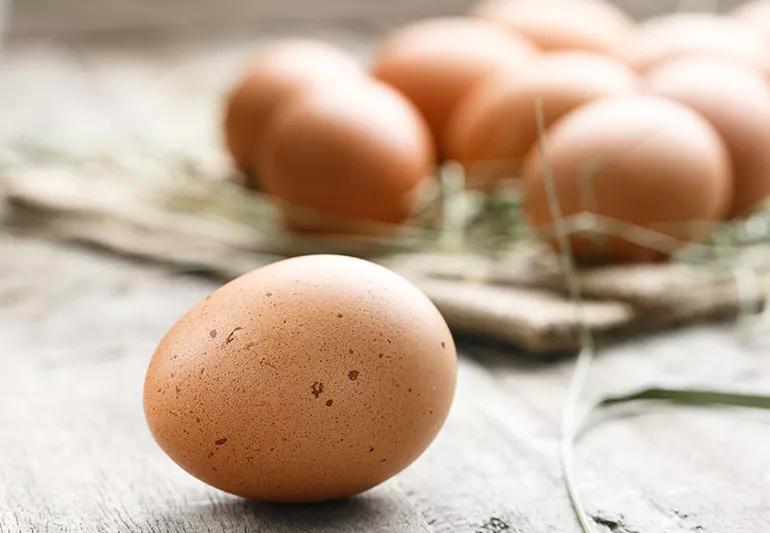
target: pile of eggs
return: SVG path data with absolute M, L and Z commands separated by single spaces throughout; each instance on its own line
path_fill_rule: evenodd
M 247 185 L 263 190 L 284 207 L 288 223 L 296 228 L 353 231 L 403 222 L 410 214 L 416 193 L 444 161 L 458 161 L 465 170 L 468 186 L 489 190 L 519 179 L 529 223 L 546 234 L 553 225 L 554 197 L 564 217 L 587 212 L 666 237 L 668 245 L 703 239 L 718 221 L 751 215 L 770 193 L 770 0 L 757 0 L 726 16 L 694 12 L 664 15 L 636 25 L 616 7 L 601 0 L 485 0 L 467 16 L 426 19 L 393 31 L 378 47 L 368 73 L 341 50 L 309 40 L 277 43 L 257 56 L 228 97 L 224 129 L 227 146 Z M 573 250 L 581 260 L 638 261 L 658 257 L 659 252 L 627 241 L 620 235 L 598 239 L 573 235 Z M 539 140 L 536 107 L 541 110 L 545 136 Z

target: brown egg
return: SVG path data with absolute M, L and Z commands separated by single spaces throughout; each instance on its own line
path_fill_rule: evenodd
M 731 183 L 730 165 L 724 144 L 712 126 L 702 117 L 681 104 L 657 97 L 627 96 L 595 101 L 575 110 L 556 123 L 547 133 L 548 157 L 556 193 L 564 217 L 588 211 L 627 224 L 648 229 L 686 241 L 701 238 L 711 229 L 713 222 L 724 215 L 729 206 Z M 576 236 L 571 239 L 576 256 L 582 260 L 649 260 L 657 257 L 654 246 L 668 243 L 662 240 L 649 247 L 621 237 L 599 238 Z M 525 173 L 526 210 L 531 223 L 538 228 L 552 227 L 553 223 L 539 150 L 534 150 L 528 157 Z
M 731 157 L 734 179 L 731 215 L 736 216 L 749 214 L 770 196 L 770 90 L 763 76 L 754 69 L 721 59 L 707 58 L 690 58 L 668 62 L 650 72 L 645 81 L 646 88 L 653 93 L 676 100 L 688 106 L 706 118 L 719 133 L 724 141 Z
M 487 0 L 478 4 L 472 11 L 476 16 L 495 22 L 528 38 L 537 46 L 545 51 L 579 49 L 611 54 L 616 53 L 628 36 L 632 26 L 631 20 L 618 8 L 607 2 L 596 0 Z
M 290 207 L 286 213 L 294 227 L 354 231 L 361 220 L 391 223 L 402 222 L 410 212 L 412 196 L 417 186 L 432 174 L 434 166 L 434 151 L 427 127 L 419 114 L 407 100 L 392 88 L 375 80 L 366 80 L 335 90 L 313 90 L 296 97 L 280 111 L 266 139 L 262 160 L 259 166 L 263 189 Z
M 491 76 L 477 85 L 459 104 L 447 127 L 447 157 L 461 162 L 465 167 L 470 183 L 482 186 L 493 184 L 502 178 L 516 176 L 525 157 L 536 141 L 535 102 L 542 101 L 546 126 L 580 105 L 596 99 L 631 92 L 636 88 L 636 76 L 628 67 L 604 56 L 586 52 L 560 52 L 546 55 L 531 68 L 525 76 L 504 72 Z
M 238 169 L 247 175 L 252 173 L 252 164 L 261 149 L 264 135 L 279 105 L 309 87 L 322 83 L 345 83 L 348 78 L 362 76 L 362 71 L 354 60 L 343 52 L 329 45 L 320 42 L 299 40 L 291 40 L 278 43 L 261 52 L 250 64 L 243 76 L 230 93 L 225 107 L 224 130 L 226 145 Z M 248 183 L 255 184 L 252 176 Z
M 398 473 L 420 455 L 435 437 L 447 415 L 455 389 L 456 353 L 451 334 L 438 310 L 419 290 L 398 275 L 378 265 L 350 257 L 317 255 L 294 258 L 263 267 L 224 285 L 184 315 L 161 340 L 148 369 L 144 389 L 144 410 L 149 427 L 161 448 L 185 470 L 210 485 L 247 498 L 277 502 L 313 502 L 349 496 L 372 487 Z
M 740 5 L 732 14 L 735 19 L 752 27 L 759 31 L 763 36 L 765 40 L 767 49 L 770 50 L 770 0 L 754 0 Z
M 504 31 L 492 24 L 483 21 L 460 18 L 439 18 L 424 21 L 402 28 L 387 38 L 376 57 L 373 70 L 375 76 L 396 88 L 408 97 L 424 116 L 436 140 L 440 152 L 446 122 L 457 103 L 475 84 L 489 74 L 501 68 L 524 72 L 535 55 L 534 49 L 528 41 Z
M 625 48 L 623 56 L 629 65 L 641 72 L 646 71 L 665 61 L 695 55 L 715 56 L 738 62 L 758 68 L 766 72 L 768 68 L 765 43 L 758 31 L 729 18 L 705 13 L 677 13 L 658 17 L 649 20 L 639 26 Z

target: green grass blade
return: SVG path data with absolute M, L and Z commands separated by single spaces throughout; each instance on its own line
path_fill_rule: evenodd
M 647 401 L 651 400 L 693 405 L 728 406 L 751 408 L 770 409 L 770 396 L 766 395 L 735 393 L 731 392 L 697 389 L 650 388 L 624 395 L 606 397 L 597 404 L 598 408 L 636 401 Z
M 578 279 L 571 246 L 558 197 L 549 160 L 542 100 L 538 98 L 535 102 L 535 114 L 538 137 L 538 147 L 549 208 L 555 226 L 561 269 L 568 287 L 570 299 L 577 304 L 580 343 L 582 348 L 578 356 L 565 399 L 562 414 L 560 437 L 560 459 L 566 492 L 578 522 L 583 533 L 594 533 L 592 523 L 581 502 L 574 479 L 572 454 L 576 432 L 576 413 L 594 356 L 594 345 L 592 336 L 585 320 L 581 288 Z

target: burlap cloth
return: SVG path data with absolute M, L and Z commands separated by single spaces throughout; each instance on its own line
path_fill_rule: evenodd
M 764 265 L 770 265 L 770 249 L 760 246 L 746 247 L 726 266 L 675 263 L 597 268 L 578 272 L 584 296 L 583 313 L 567 296 L 556 256 L 535 245 L 515 247 L 495 257 L 436 248 L 420 251 L 357 241 L 331 243 L 321 238 L 296 238 L 282 230 L 274 212 L 249 210 L 252 199 L 228 182 L 206 178 L 207 169 L 174 167 L 175 180 L 136 178 L 136 169 L 68 160 L 48 161 L 43 164 L 19 164 L 4 170 L 0 183 L 4 204 L 4 224 L 11 230 L 93 245 L 120 254 L 161 262 L 186 271 L 202 272 L 225 280 L 293 253 L 338 252 L 364 256 L 391 268 L 412 280 L 437 305 L 454 331 L 503 341 L 533 352 L 576 349 L 580 316 L 584 318 L 599 341 L 687 322 L 733 317 L 761 309 L 770 279 Z M 222 200 L 242 196 L 232 205 Z

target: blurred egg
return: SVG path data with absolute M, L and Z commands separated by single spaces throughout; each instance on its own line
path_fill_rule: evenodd
M 545 123 L 549 125 L 562 116 L 583 104 L 596 99 L 635 91 L 637 82 L 635 74 L 628 67 L 604 56 L 587 52 L 560 52 L 543 56 L 525 75 L 502 72 L 489 77 L 477 85 L 459 104 L 448 125 L 446 141 L 447 157 L 463 164 L 471 184 L 483 186 L 493 184 L 502 178 L 516 176 L 525 157 L 537 140 L 537 130 L 535 116 L 535 102 L 542 101 Z
M 424 116 L 437 142 L 440 152 L 446 122 L 457 104 L 473 85 L 494 71 L 503 68 L 524 72 L 535 55 L 533 46 L 524 39 L 510 34 L 487 22 L 457 17 L 432 19 L 416 23 L 398 30 L 386 39 L 375 59 L 372 73 L 378 78 L 398 89 L 412 101 Z
M 473 10 L 473 14 L 481 18 L 493 21 L 528 38 L 538 47 L 547 51 L 573 49 L 579 49 L 612 54 L 616 52 L 627 38 L 632 26 L 631 20 L 619 9 L 610 3 L 598 0 L 487 0 L 478 4 Z
M 739 62 L 767 72 L 769 64 L 767 59 L 765 43 L 759 32 L 730 18 L 704 13 L 677 13 L 650 19 L 639 26 L 624 51 L 624 58 L 631 66 L 641 72 L 646 71 L 665 61 L 695 55 L 715 56 Z
M 284 260 L 248 273 L 221 287 L 181 317 L 160 342 L 147 371 L 144 389 L 144 411 L 149 426 L 160 447 L 186 471 L 216 488 L 251 499 L 276 502 L 312 502 L 344 497 L 366 490 L 391 477 L 415 460 L 433 440 L 447 416 L 455 389 L 456 357 L 452 336 L 440 313 L 418 289 L 396 274 L 373 263 L 349 257 L 315 255 Z
M 742 4 L 733 11 L 732 15 L 735 19 L 752 27 L 761 32 L 765 40 L 768 51 L 770 54 L 770 0 L 755 0 Z
M 268 133 L 259 166 L 260 178 L 264 191 L 272 195 L 284 205 L 288 219 L 294 227 L 309 229 L 351 231 L 366 230 L 361 221 L 396 223 L 403 221 L 410 212 L 413 194 L 418 186 L 433 174 L 434 166 L 434 150 L 427 126 L 412 104 L 391 87 L 372 79 L 359 81 L 333 90 L 318 89 L 304 92 L 281 109 Z
M 546 159 L 552 173 L 555 192 L 564 217 L 587 211 L 625 224 L 647 229 L 685 241 L 702 238 L 712 229 L 713 223 L 724 215 L 729 206 L 732 185 L 729 161 L 725 146 L 714 128 L 701 116 L 679 103 L 656 97 L 625 96 L 591 102 L 563 117 L 548 131 Z M 584 261 L 601 260 L 635 261 L 652 259 L 660 256 L 653 248 L 668 243 L 668 239 L 640 244 L 628 238 L 628 227 L 622 227 L 624 235 L 592 238 L 588 235 L 575 235 L 571 240 L 576 257 Z M 528 157 L 525 172 L 525 204 L 530 222 L 538 229 L 554 228 L 540 152 L 536 148 Z
M 770 93 L 765 78 L 754 69 L 738 64 L 714 58 L 691 58 L 669 62 L 652 70 L 645 80 L 645 86 L 652 93 L 679 101 L 696 111 L 708 120 L 721 135 L 731 157 L 734 179 L 731 215 L 736 216 L 749 214 L 770 196 Z
M 230 93 L 225 107 L 224 130 L 226 145 L 238 169 L 248 176 L 252 173 L 252 165 L 261 149 L 266 130 L 280 105 L 309 87 L 322 83 L 343 83 L 346 79 L 363 75 L 362 71 L 354 59 L 334 47 L 320 42 L 300 40 L 281 41 L 264 50 L 250 63 L 243 76 Z M 255 181 L 252 175 L 247 181 L 253 185 Z

